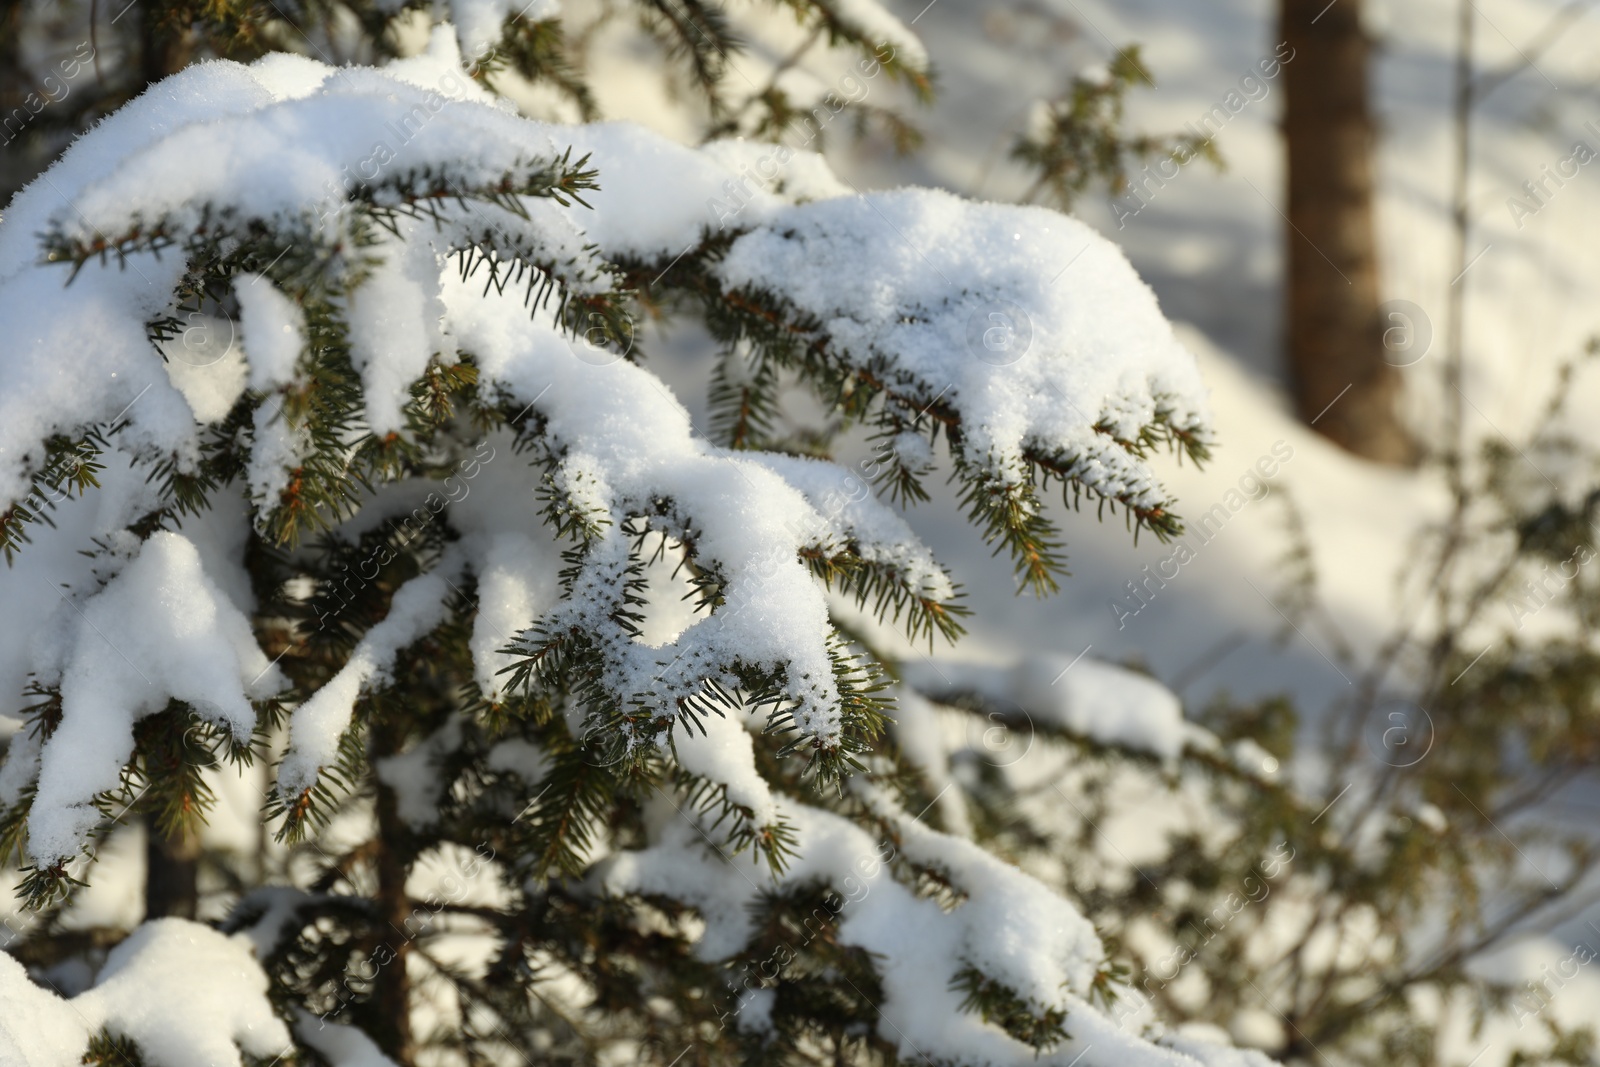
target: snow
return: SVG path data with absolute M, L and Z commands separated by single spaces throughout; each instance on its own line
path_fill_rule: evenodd
M 942 823 L 958 836 L 971 836 L 971 825 L 961 790 L 951 788 L 956 784 L 951 774 L 949 754 L 942 740 L 937 708 L 913 688 L 903 685 L 894 689 L 895 713 L 891 732 L 902 753 L 920 773 L 928 790 L 933 792 Z
M 261 515 L 268 515 L 290 485 L 292 471 L 300 466 L 311 453 L 312 444 L 307 435 L 296 430 L 282 409 L 282 403 L 259 405 L 252 414 L 253 443 L 246 471 L 246 480 L 253 503 Z
M 242 1064 L 240 1051 L 271 1060 L 289 1046 L 289 1033 L 266 998 L 268 983 L 246 940 L 227 937 L 201 924 L 175 919 L 157 919 L 143 925 L 110 952 L 93 988 L 73 999 L 73 1005 L 95 1025 L 129 1037 L 163 1067 L 229 1067 Z
M 1121 746 L 1172 763 L 1188 745 L 1208 745 L 1206 731 L 1185 721 L 1181 703 L 1171 691 L 1146 675 L 1088 657 L 1046 653 L 1023 657 L 1009 667 L 980 663 L 926 660 L 907 664 L 903 671 L 909 684 L 923 695 L 945 702 L 969 692 L 1005 707 L 1020 708 L 1036 722 L 1105 745 Z
M 585 233 L 611 258 L 630 257 L 666 262 L 700 241 L 702 232 L 720 228 L 720 205 L 738 195 L 740 174 L 720 161 L 731 162 L 725 148 L 701 153 L 633 124 L 609 122 L 562 128 L 557 136 L 572 145 L 575 157 L 587 154 L 601 175 L 599 191 L 584 197 L 594 208 L 593 216 L 584 218 Z M 754 182 L 747 183 L 748 197 L 740 222 L 757 220 L 784 202 Z
M 279 768 L 278 783 L 281 794 L 290 798 L 313 786 L 320 768 L 336 760 L 339 743 L 349 726 L 358 696 L 385 683 L 399 653 L 440 624 L 465 560 L 461 552 L 448 548 L 433 569 L 407 582 L 394 594 L 388 615 L 365 633 L 342 668 L 308 700 L 294 710 L 290 720 L 290 747 Z
M 849 195 L 855 191 L 836 176 L 820 153 L 740 137 L 714 140 L 702 146 L 699 152 L 739 178 L 733 179 L 739 195 L 723 201 L 729 209 L 742 205 L 746 180 L 788 200 L 805 202 Z
M 241 930 L 242 936 L 248 938 L 258 959 L 265 959 L 278 950 L 281 943 L 288 934 L 299 931 L 294 922 L 302 906 L 318 903 L 320 897 L 286 885 L 270 885 L 255 888 L 241 898 L 231 912 L 230 923 L 242 915 L 257 914 L 255 920 Z
M 235 278 L 234 292 L 239 304 L 239 340 L 248 356 L 250 389 L 269 392 L 292 381 L 297 363 L 306 342 L 306 328 L 303 312 L 264 275 L 246 272 Z
M 504 695 L 505 676 L 501 673 L 508 660 L 500 651 L 512 644 L 513 636 L 530 627 L 543 612 L 557 601 L 559 592 L 555 576 L 560 560 L 553 543 L 543 536 L 504 530 L 494 535 L 478 571 L 478 614 L 473 625 L 472 650 L 477 683 L 486 701 L 499 704 Z M 495 485 L 483 487 L 481 496 L 494 493 Z M 453 521 L 461 526 L 463 519 L 453 516 Z
M 61 682 L 62 721 L 39 753 L 38 790 L 29 824 L 29 854 L 46 865 L 75 856 L 87 832 L 101 820 L 91 801 L 101 792 L 114 789 L 133 747 L 133 725 L 139 718 L 164 710 L 169 700 L 180 700 L 242 742 L 250 737 L 256 720 L 248 700 L 265 698 L 279 689 L 282 677 L 256 645 L 247 619 L 206 574 L 193 543 L 177 533 L 152 534 L 134 559 L 100 591 L 77 606 L 45 677 Z M 29 759 L 26 747 L 10 758 Z
M 88 1024 L 69 1002 L 35 984 L 20 963 L 8 954 L 0 951 L 0 1000 L 6 1007 L 0 1018 L 0 1062 L 17 1067 L 77 1067 L 89 1038 Z
M 875 0 L 828 0 L 827 6 L 834 12 L 840 23 L 856 32 L 869 44 L 875 46 L 890 45 L 896 60 L 913 69 L 924 70 L 928 67 L 928 55 L 920 39 L 882 4 Z
M 1068 994 L 1086 997 L 1106 954 L 1092 924 L 1061 896 L 971 841 L 943 834 L 894 810 L 884 797 L 863 786 L 869 805 L 896 828 L 905 858 L 914 865 L 942 872 L 968 899 L 956 909 L 963 919 L 963 938 L 955 956 L 1005 985 L 1029 1003 L 1045 1008 L 1063 1008 Z
M 899 514 L 883 506 L 860 478 L 836 464 L 808 458 L 768 453 L 755 455 L 754 459 L 805 495 L 807 501 L 828 524 L 829 536 L 824 548 L 851 546 L 861 558 L 893 570 L 897 583 L 914 594 L 939 603 L 949 603 L 956 593 L 949 577 Z
M 740 951 L 752 935 L 751 910 L 763 893 L 822 882 L 840 896 L 838 941 L 878 955 L 884 996 L 878 1033 L 910 1059 L 935 1049 L 954 1062 L 1034 1062 L 1059 1067 L 1073 1063 L 1173 1067 L 1193 1064 L 1195 1059 L 1120 1030 L 1079 996 L 1104 956 L 1093 927 L 1066 902 L 1027 875 L 968 842 L 924 828 L 870 791 L 864 798 L 891 821 L 911 862 L 932 862 L 971 897 L 948 913 L 931 899 L 919 897 L 892 876 L 888 864 L 901 850 L 892 840 L 876 841 L 859 826 L 829 812 L 785 802 L 780 814 L 796 828 L 797 857 L 781 876 L 750 856 L 728 858 L 706 845 L 705 832 L 684 812 L 670 813 L 648 848 L 615 854 L 596 871 L 597 883 L 609 892 L 660 893 L 693 905 L 707 924 L 694 949 L 701 960 L 722 960 Z M 1064 1008 L 1071 1038 L 1042 1055 L 960 1008 L 961 995 L 950 986 L 961 963 L 971 964 L 1042 1006 Z
M 518 739 L 508 739 L 497 744 L 488 754 L 486 765 L 490 770 L 506 772 L 516 775 L 528 786 L 537 785 L 543 778 L 548 769 L 548 760 L 544 753 L 532 743 Z
M 414 830 L 422 830 L 438 821 L 441 792 L 437 773 L 439 761 L 461 746 L 461 722 L 460 717 L 452 716 L 444 725 L 402 754 L 381 759 L 375 762 L 374 769 L 378 779 L 395 791 L 398 817 Z
M 531 22 L 542 21 L 558 17 L 561 11 L 560 0 L 450 0 L 450 18 L 455 27 L 463 55 L 474 58 L 483 56 L 499 45 L 506 20 L 512 17 Z
M 294 1027 L 294 1032 L 297 1039 L 326 1059 L 332 1067 L 395 1067 L 394 1062 L 383 1054 L 370 1038 L 354 1027 L 327 1022 L 302 1012 Z
M 247 388 L 249 368 L 237 343 L 235 324 L 230 319 L 191 312 L 188 325 L 178 339 L 162 345 L 168 378 L 189 406 L 196 421 L 205 424 L 214 424 L 224 420 Z
M 270 1061 L 289 1049 L 289 1033 L 266 997 L 267 979 L 244 940 L 227 937 L 201 924 L 179 919 L 159 919 L 145 924 L 110 951 L 93 987 L 68 1001 L 33 984 L 19 962 L 0 952 L 0 992 L 7 1009 L 0 1021 L 0 1051 L 6 1063 L 18 1067 L 66 1067 L 79 1063 L 90 1036 L 103 1028 L 134 1041 L 150 1062 L 165 1067 L 242 1067 L 241 1052 Z
M 1077 220 L 1040 208 L 966 202 L 946 192 L 911 189 L 786 207 L 761 228 L 737 238 L 716 271 L 727 289 L 760 293 L 781 278 L 781 299 L 820 322 L 820 332 L 841 361 L 865 369 L 887 362 L 882 374 L 905 395 L 906 415 L 942 399 L 962 416 L 962 454 L 1008 485 L 1022 480 L 1026 450 L 1074 459 L 1085 484 L 1101 492 L 1151 509 L 1167 502 L 1147 464 L 1110 440 L 1132 440 L 1165 409 L 1176 426 L 1202 432 L 1209 414 L 1195 361 L 1176 339 L 1150 291 L 1114 244 Z
M 674 751 L 681 766 L 690 772 L 706 777 L 725 785 L 727 801 L 748 810 L 747 822 L 756 827 L 771 826 L 778 821 L 777 804 L 765 780 L 756 768 L 752 738 L 742 723 L 731 715 L 701 715 L 700 730 L 686 728 L 674 737 Z
M 350 295 L 346 311 L 353 361 L 363 378 L 366 421 L 375 435 L 395 434 L 406 428 L 402 410 L 410 395 L 410 385 L 424 373 L 434 355 L 454 356 L 440 329 L 443 307 L 438 290 L 440 268 L 439 251 L 426 239 L 427 223 L 403 218 L 397 222 L 398 237 L 386 234 L 371 249 L 375 261 L 363 282 Z
M 1236 1048 L 1228 1041 L 1226 1033 L 1212 1033 L 1190 1026 L 1162 1037 L 1161 1044 L 1194 1057 L 1207 1067 L 1271 1067 L 1273 1061 L 1259 1051 Z
M 615 515 L 665 496 L 674 502 L 675 522 L 693 524 L 700 556 L 727 572 L 725 619 L 695 621 L 668 650 L 637 644 L 609 618 L 627 542 L 614 525 L 596 537 L 569 596 L 542 617 L 545 632 L 580 631 L 603 643 L 608 662 L 606 688 L 620 694 L 655 694 L 660 703 L 696 691 L 714 667 L 737 656 L 752 664 L 788 665 L 789 696 L 800 703 L 800 728 L 826 740 L 837 733 L 836 693 L 824 643 L 828 629 L 825 597 L 795 554 L 823 524 L 797 491 L 752 461 L 718 455 L 694 436 L 684 408 L 647 372 L 625 361 L 599 366 L 575 358 L 567 342 L 548 328 L 528 327 L 527 314 L 513 295 L 489 293 L 451 281 L 445 295 L 452 331 L 462 350 L 474 353 L 484 374 L 500 382 L 547 420 L 547 433 L 565 452 L 558 484 L 576 492 L 575 504 L 583 513 Z M 785 603 L 782 615 L 747 607 Z

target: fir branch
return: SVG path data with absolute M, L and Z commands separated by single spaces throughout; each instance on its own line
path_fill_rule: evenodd
M 962 1009 L 978 1014 L 984 1021 L 997 1025 L 1013 1037 L 1042 1053 L 1071 1038 L 1066 1029 L 1066 1013 L 1058 1008 L 1047 1008 L 1020 997 L 1013 991 L 969 964 L 958 971 L 951 984 L 953 989 L 964 994 Z

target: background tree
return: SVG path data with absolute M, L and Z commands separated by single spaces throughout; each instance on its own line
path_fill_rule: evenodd
M 1279 0 L 1279 31 L 1296 58 L 1284 66 L 1284 134 L 1287 164 L 1285 341 L 1290 386 L 1297 413 L 1320 433 L 1358 455 L 1386 464 L 1412 463 L 1419 457 L 1417 447 L 1395 407 L 1401 384 L 1384 344 L 1384 331 L 1395 324 L 1382 321 L 1373 200 L 1374 129 L 1368 92 L 1370 40 L 1363 27 L 1361 0 Z

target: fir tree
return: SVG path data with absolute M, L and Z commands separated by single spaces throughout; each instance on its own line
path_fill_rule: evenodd
M 980 536 L 1013 559 L 1020 589 L 1053 591 L 1066 558 L 1047 492 L 1166 538 L 1182 528 L 1150 465 L 1156 451 L 1206 457 L 1207 413 L 1195 366 L 1118 250 L 1069 217 L 914 189 L 857 196 L 804 147 L 722 139 L 692 150 L 630 126 L 550 125 L 516 117 L 478 82 L 461 33 L 439 26 L 426 53 L 365 69 L 282 55 L 191 68 L 156 85 L 84 136 L 8 208 L 0 233 L 0 320 L 11 326 L 0 386 L 0 541 L 16 576 L 35 555 L 79 552 L 33 642 L 15 641 L 17 731 L 0 774 L 0 841 L 20 862 L 26 907 L 0 969 L 16 1053 L 26 1063 L 496 1062 L 534 1055 L 556 1062 L 1257 1062 L 1259 1057 L 1108 1016 L 1125 987 L 1094 925 L 1064 898 L 927 813 L 915 697 L 853 617 L 862 612 L 932 649 L 962 634 L 961 591 L 885 499 L 913 504 L 943 461 Z M 222 907 L 211 923 L 153 919 L 115 947 L 66 933 L 100 848 L 131 813 L 195 880 L 191 908 Z M 718 347 L 710 439 L 645 364 L 644 322 L 700 322 Z M 650 19 L 705 91 L 714 134 L 765 121 L 718 98 L 731 46 L 715 9 L 666 3 Z M 926 67 L 903 60 L 910 36 L 875 7 L 796 7 L 815 32 L 924 87 Z M 238 771 L 265 772 L 264 840 L 234 854 L 191 847 Z M 784 426 L 787 394 L 808 392 L 831 417 L 822 429 Z M 1119 673 L 1115 697 L 1086 713 L 1115 722 L 1150 691 Z M 846 432 L 873 442 L 873 460 L 848 470 L 824 458 Z

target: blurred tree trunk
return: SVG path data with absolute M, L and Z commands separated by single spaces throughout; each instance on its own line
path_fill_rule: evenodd
M 1322 434 L 1355 454 L 1380 462 L 1403 465 L 1417 460 L 1417 446 L 1397 417 L 1396 402 L 1401 385 L 1397 368 L 1385 360 L 1384 325 L 1380 320 L 1373 200 L 1373 127 L 1368 98 L 1369 41 L 1361 28 L 1361 0 L 1279 0 L 1280 37 L 1294 50 L 1283 69 L 1288 196 L 1286 340 L 1290 383 L 1298 414 Z
M 409 862 L 401 847 L 408 829 L 398 814 L 398 800 L 392 788 L 375 776 L 377 829 L 376 841 L 377 897 L 378 913 L 388 928 L 381 943 L 388 951 L 375 955 L 376 976 L 373 982 L 372 1019 L 367 1031 L 386 1055 L 401 1067 L 411 1067 L 414 1055 L 409 984 L 407 968 L 413 938 L 427 931 L 429 920 L 426 914 L 419 926 L 406 889 Z M 368 746 L 374 761 L 400 752 L 404 733 L 391 722 L 379 721 L 372 726 Z
M 159 830 L 154 816 L 147 818 L 146 877 L 145 895 L 147 919 L 163 917 L 195 918 L 198 904 L 197 874 L 200 849 L 197 834 L 185 833 L 169 836 Z

